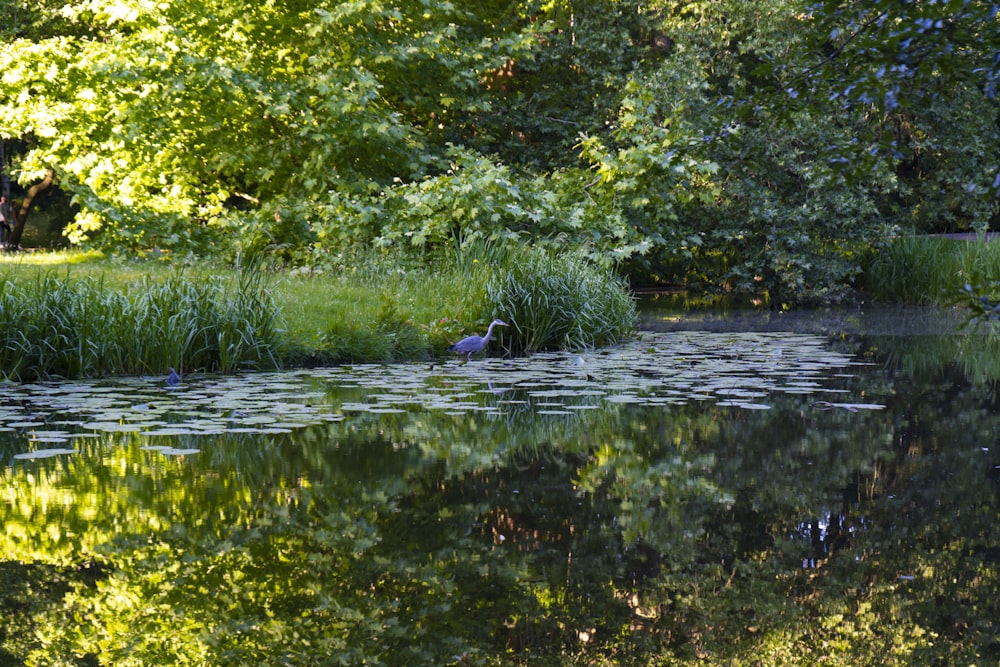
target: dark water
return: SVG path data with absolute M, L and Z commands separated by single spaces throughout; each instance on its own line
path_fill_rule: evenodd
M 524 359 L 340 368 L 229 378 L 188 377 L 174 390 L 157 378 L 6 387 L 0 450 L 5 462 L 0 539 L 0 664 L 405 665 L 488 664 L 997 664 L 1000 659 L 1000 588 L 998 348 L 989 338 L 955 333 L 952 315 L 919 311 L 689 316 L 684 319 L 646 307 L 643 339 L 622 348 Z

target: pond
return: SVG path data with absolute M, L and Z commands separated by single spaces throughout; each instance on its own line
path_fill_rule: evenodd
M 0 454 L 4 459 L 0 539 L 0 662 L 7 664 L 381 665 L 632 664 L 721 665 L 996 664 L 1000 656 L 1000 414 L 997 392 L 1000 352 L 992 339 L 957 333 L 949 313 L 851 311 L 812 317 L 777 315 L 680 317 L 648 307 L 637 341 L 597 351 L 398 365 L 360 365 L 225 377 L 186 376 L 173 388 L 160 378 L 6 385 L 0 417 Z

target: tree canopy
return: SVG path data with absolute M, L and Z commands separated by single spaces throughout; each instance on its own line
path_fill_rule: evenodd
M 50 178 L 73 197 L 79 213 L 66 230 L 70 240 L 132 250 L 271 251 L 292 262 L 323 265 L 362 245 L 423 254 L 478 238 L 586 248 L 597 261 L 619 266 L 639 282 L 679 283 L 791 301 L 836 299 L 860 269 L 861 257 L 898 230 L 986 229 L 996 211 L 1000 179 L 996 89 L 1000 56 L 997 5 L 978 1 L 848 3 L 805 0 L 640 3 L 633 0 L 482 2 L 276 0 L 260 3 L 121 0 L 0 0 L 10 21 L 0 28 L 0 137 L 9 143 L 10 172 L 24 188 Z

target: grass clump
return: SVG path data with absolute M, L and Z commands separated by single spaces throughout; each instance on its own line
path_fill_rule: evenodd
M 552 255 L 542 249 L 535 248 L 513 254 L 503 260 L 503 270 L 496 273 L 488 283 L 486 297 L 487 309 L 513 325 L 512 342 L 516 350 L 529 352 L 556 349 L 578 349 L 614 344 L 633 334 L 637 319 L 635 304 L 623 280 L 610 272 L 600 269 L 577 255 Z
M 244 368 L 274 368 L 280 366 L 279 337 L 282 327 L 279 310 L 264 285 L 264 274 L 257 268 L 237 271 L 235 285 L 218 278 L 195 282 L 176 275 L 158 284 L 145 280 L 130 301 L 136 321 L 145 323 L 135 335 L 135 356 L 131 365 L 156 370 L 171 368 L 231 372 Z
M 352 264 L 334 271 L 320 272 L 293 271 L 280 274 L 275 281 L 275 293 L 280 301 L 287 326 L 284 348 L 287 365 L 318 365 L 353 362 L 385 362 L 428 359 L 443 352 L 455 330 L 460 328 L 459 322 L 466 300 L 456 273 L 449 263 L 434 268 L 422 265 L 406 265 L 385 257 L 371 255 L 353 258 Z
M 973 241 L 956 239 L 911 236 L 896 238 L 878 253 L 865 273 L 863 286 L 875 300 L 885 302 L 899 302 L 924 305 L 950 305 L 954 303 L 964 284 L 975 284 L 1000 277 L 1000 243 L 993 241 Z
M 277 343 L 280 326 L 279 312 L 264 288 L 262 274 L 255 270 L 239 271 L 234 286 L 221 280 L 193 281 L 176 275 L 157 283 L 147 279 L 124 289 L 111 288 L 100 277 L 71 278 L 38 273 L 34 280 L 19 280 L 7 275 L 0 298 L 0 367 L 7 378 L 17 380 L 128 375 L 163 372 L 172 367 L 182 372 L 194 370 L 230 372 L 246 366 L 272 368 L 278 366 Z

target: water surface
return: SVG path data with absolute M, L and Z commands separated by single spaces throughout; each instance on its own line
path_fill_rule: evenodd
M 641 339 L 607 350 L 429 364 L 365 365 L 230 377 L 188 376 L 174 389 L 158 378 L 6 386 L 0 436 L 3 461 L 0 602 L 10 613 L 1 656 L 44 664 L 700 664 L 993 664 L 997 661 L 1000 463 L 994 359 L 1000 357 L 987 340 L 955 333 L 950 318 L 936 313 L 918 327 L 915 313 L 869 315 L 860 311 L 783 321 L 714 315 L 693 323 L 648 309 Z

